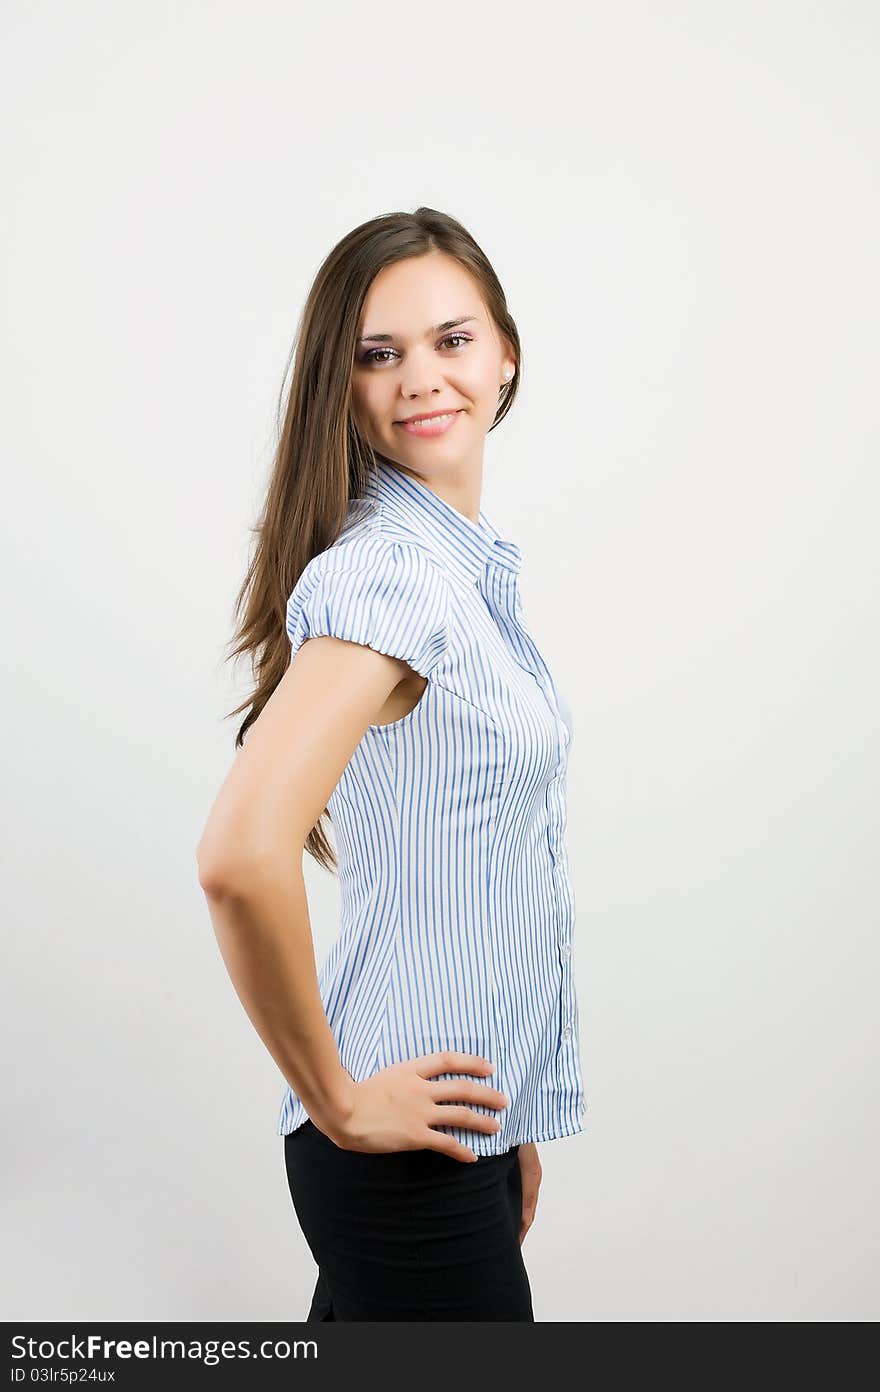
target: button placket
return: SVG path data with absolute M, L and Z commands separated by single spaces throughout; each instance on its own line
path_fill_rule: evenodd
M 556 905 L 559 928 L 557 940 L 561 966 L 560 1004 L 562 1017 L 559 1041 L 569 1048 L 575 1039 L 573 985 L 571 973 L 571 946 L 567 939 L 571 929 L 573 903 L 569 885 L 566 859 L 562 842 L 564 815 L 562 800 L 562 783 L 565 771 L 566 753 L 570 740 L 569 724 L 563 713 L 566 709 L 563 705 L 549 669 L 523 621 L 518 575 L 515 571 L 504 575 L 502 618 L 516 628 L 526 649 L 527 663 L 514 652 L 515 659 L 536 681 L 553 715 L 558 739 L 556 770 L 547 788 L 545 803 L 548 847 L 553 864 L 554 879 L 557 885 Z
M 538 677 L 554 715 L 560 740 L 560 768 L 570 739 L 569 726 L 564 714 L 568 708 L 557 687 L 550 670 L 528 629 L 524 621 L 522 600 L 518 575 L 514 575 L 513 606 L 514 621 L 527 644 Z
M 560 710 L 560 699 L 552 675 L 524 621 L 518 564 L 509 569 L 503 562 L 497 562 L 493 571 L 495 580 L 500 582 L 502 597 L 502 611 L 505 621 L 515 628 L 526 648 L 526 659 L 513 650 L 511 654 L 520 667 L 530 675 L 538 686 L 551 712 L 555 723 L 559 744 L 556 774 L 558 778 L 564 768 L 565 754 L 569 739 L 569 730 Z
M 558 898 L 559 920 L 558 946 L 559 950 L 561 979 L 562 1027 L 560 1036 L 562 1044 L 570 1044 L 575 1037 L 574 1018 L 576 1010 L 571 962 L 572 948 L 569 939 L 573 921 L 573 900 L 564 856 L 558 859 L 554 869 L 559 889 Z

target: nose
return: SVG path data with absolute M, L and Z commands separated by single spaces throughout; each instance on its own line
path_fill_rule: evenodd
M 433 351 L 430 347 L 426 352 L 419 353 L 418 350 L 411 350 L 403 365 L 401 373 L 401 394 L 408 402 L 441 390 L 443 386 L 441 367 Z

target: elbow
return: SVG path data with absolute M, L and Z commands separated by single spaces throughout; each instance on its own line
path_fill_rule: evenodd
M 241 877 L 240 857 L 233 855 L 229 847 L 212 843 L 207 836 L 203 835 L 196 849 L 196 857 L 199 885 L 209 899 L 224 897 L 232 891 L 236 882 Z
M 219 900 L 240 892 L 246 878 L 245 868 L 239 858 L 216 851 L 206 852 L 200 849 L 197 853 L 198 882 L 208 900 Z
M 219 898 L 228 891 L 231 878 L 229 862 L 213 853 L 209 854 L 200 845 L 197 849 L 196 856 L 199 885 L 208 899 Z
M 202 840 L 196 850 L 199 885 L 208 899 L 215 900 L 245 897 L 259 885 L 278 878 L 279 860 L 277 853 L 268 855 L 226 846 L 210 846 Z

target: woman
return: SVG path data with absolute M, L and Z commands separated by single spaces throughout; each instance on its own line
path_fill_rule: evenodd
M 243 1005 L 287 1081 L 279 1120 L 292 1203 L 319 1270 L 308 1320 L 534 1320 L 521 1244 L 534 1216 L 541 1173 L 535 1142 L 581 1132 L 585 1114 L 571 954 L 574 909 L 564 844 L 566 762 L 572 734 L 556 686 L 524 622 L 519 587 L 521 554 L 479 507 L 485 438 L 514 400 L 521 358 L 518 332 L 492 267 L 465 228 L 447 215 L 425 209 L 375 218 L 346 235 L 322 265 L 309 296 L 258 545 L 242 593 L 247 603 L 235 650 L 257 654 L 258 686 L 236 740 L 251 732 L 211 812 L 199 849 L 200 876 L 223 957 Z M 340 873 L 341 930 L 317 976 L 298 845 Z M 320 823 L 332 818 L 338 862 Z

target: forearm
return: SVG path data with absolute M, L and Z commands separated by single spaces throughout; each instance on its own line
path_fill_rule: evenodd
M 351 1112 L 353 1081 L 340 1062 L 338 1050 L 320 997 L 304 879 L 301 868 L 293 864 L 253 873 L 235 887 L 204 887 L 218 945 L 236 992 L 249 1018 L 286 1079 L 316 1123 L 329 1132 L 346 1119 Z

